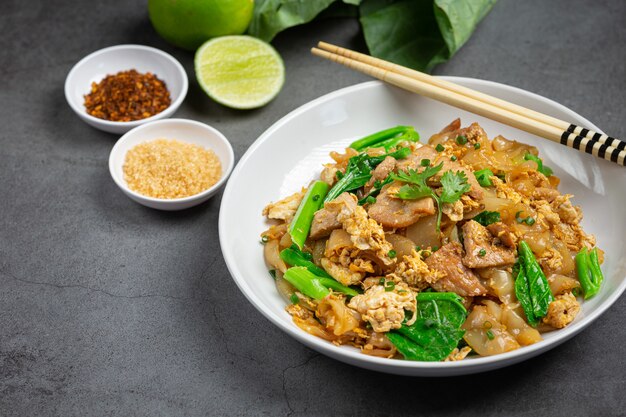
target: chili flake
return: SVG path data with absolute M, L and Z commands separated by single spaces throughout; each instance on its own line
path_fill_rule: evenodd
M 132 69 L 127 71 L 121 71 L 114 75 L 108 75 L 98 83 L 93 82 L 91 86 L 91 92 L 84 96 L 85 100 L 84 104 L 88 114 L 101 119 L 123 122 L 145 119 L 164 111 L 171 103 L 170 94 L 164 82 L 150 72 L 143 74 Z

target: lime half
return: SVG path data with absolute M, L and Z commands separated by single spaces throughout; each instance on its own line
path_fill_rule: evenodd
M 261 107 L 273 99 L 280 91 L 284 82 L 284 66 L 281 58 L 272 46 L 258 39 L 248 36 L 225 36 L 212 39 L 204 43 L 197 51 L 195 55 L 195 70 L 197 79 L 202 89 L 215 101 L 226 106 L 238 109 L 249 109 Z

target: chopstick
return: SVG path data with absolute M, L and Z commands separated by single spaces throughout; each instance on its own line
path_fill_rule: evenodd
M 593 155 L 626 166 L 626 143 L 615 138 L 589 130 L 561 120 L 447 81 L 396 64 L 320 41 L 318 46 L 323 49 L 312 48 L 313 54 L 341 64 L 399 87 L 483 116 Z

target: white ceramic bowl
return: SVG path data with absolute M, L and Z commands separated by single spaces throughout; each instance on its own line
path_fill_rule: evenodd
M 475 373 L 510 365 L 537 355 L 566 341 L 597 319 L 620 295 L 626 287 L 626 218 L 623 214 L 626 172 L 624 168 L 447 105 L 375 81 L 352 86 L 326 95 L 295 110 L 277 122 L 258 138 L 241 159 L 228 182 L 222 198 L 219 223 L 220 241 L 225 260 L 233 279 L 250 302 L 270 321 L 288 334 L 313 349 L 341 361 L 369 369 L 404 375 L 441 376 Z M 470 358 L 457 362 L 419 362 L 379 358 L 365 355 L 349 346 L 339 347 L 307 333 L 296 326 L 285 311 L 286 301 L 280 297 L 267 271 L 258 237 L 270 224 L 260 215 L 264 205 L 297 191 L 320 173 L 323 163 L 331 162 L 327 152 L 342 149 L 355 139 L 395 125 L 414 125 L 424 141 L 457 117 L 461 117 L 464 127 L 475 121 L 484 127 L 490 138 L 500 135 L 538 146 L 542 158 L 561 180 L 560 191 L 576 195 L 573 202 L 582 207 L 584 213 L 583 228 L 596 236 L 599 247 L 605 250 L 605 281 L 599 294 L 583 303 L 581 312 L 574 322 L 564 329 L 544 334 L 544 341 L 505 354 L 488 357 Z M 554 101 L 513 87 L 476 79 L 445 77 L 454 82 L 595 130 L 601 131 L 586 119 Z M 616 349 L 620 346 L 606 346 Z M 572 363 L 562 366 L 576 366 Z
M 65 83 L 65 94 L 67 102 L 77 115 L 88 124 L 98 129 L 113 133 L 124 133 L 135 127 L 148 122 L 169 117 L 176 111 L 185 98 L 188 88 L 188 78 L 182 65 L 172 56 L 160 50 L 151 47 L 139 45 L 119 45 L 102 49 L 92 53 L 81 60 L 70 70 Z M 92 82 L 98 82 L 108 75 L 113 75 L 121 71 L 134 69 L 141 73 L 151 72 L 165 82 L 170 93 L 171 103 L 167 109 L 151 117 L 139 120 L 127 122 L 117 122 L 96 118 L 87 113 L 84 104 L 84 95 L 90 92 Z
M 109 170 L 114 181 L 123 192 L 134 201 L 151 208 L 170 211 L 186 209 L 204 202 L 214 195 L 226 181 L 234 167 L 234 152 L 229 142 L 224 135 L 214 128 L 205 124 L 195 121 L 183 119 L 166 119 L 145 124 L 135 128 L 122 136 L 112 148 L 109 159 Z M 208 189 L 192 196 L 174 199 L 162 199 L 145 196 L 129 189 L 123 174 L 123 166 L 127 152 L 138 144 L 157 139 L 175 139 L 183 142 L 195 144 L 213 150 L 220 161 L 222 166 L 222 175 L 218 182 Z

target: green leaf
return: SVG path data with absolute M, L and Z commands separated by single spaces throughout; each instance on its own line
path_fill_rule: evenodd
M 280 32 L 290 27 L 309 22 L 315 18 L 318 14 L 327 8 L 337 0 L 255 0 L 253 16 L 247 33 L 268 42 L 269 42 Z M 355 0 L 345 2 L 354 5 L 359 3 Z
M 495 211 L 484 211 L 476 215 L 472 220 L 477 222 L 484 226 L 487 226 L 494 223 L 500 222 L 501 216 L 499 212 Z
M 448 171 L 443 174 L 441 179 L 442 191 L 440 198 L 442 203 L 453 203 L 459 200 L 462 195 L 470 190 L 470 186 L 467 180 L 466 174 L 462 171 L 454 172 Z
M 547 313 L 549 305 L 554 299 L 547 280 L 531 249 L 525 241 L 521 241 L 518 246 L 518 251 L 519 259 L 514 272 L 519 271 L 515 283 L 515 289 L 516 295 L 522 306 L 527 317 L 529 323 L 534 326 L 538 323 L 540 318 L 544 317 Z
M 400 328 L 387 333 L 388 338 L 406 359 L 424 361 L 440 361 L 446 358 L 457 346 L 464 333 L 460 328 L 467 316 L 467 311 L 463 305 L 461 297 L 451 292 L 422 292 L 417 295 L 417 317 L 415 323 L 410 326 L 404 325 Z
M 490 10 L 497 0 L 363 0 L 360 7 L 362 28 L 370 53 L 374 56 L 422 71 L 429 71 L 437 64 L 447 60 L 467 41 L 479 22 Z

